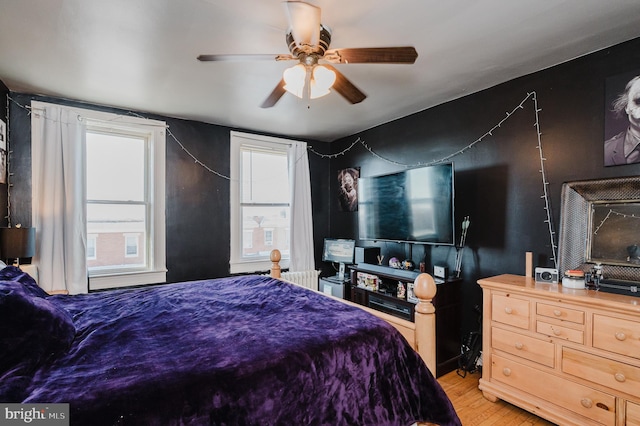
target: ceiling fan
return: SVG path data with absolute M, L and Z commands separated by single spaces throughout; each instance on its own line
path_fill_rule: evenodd
M 403 64 L 413 64 L 418 56 L 414 47 L 383 47 L 361 48 L 329 49 L 332 31 L 321 23 L 321 8 L 306 2 L 289 0 L 283 2 L 286 10 L 290 28 L 285 35 L 290 54 L 200 54 L 197 59 L 204 62 L 213 61 L 232 61 L 255 60 L 298 61 L 296 65 L 284 71 L 282 79 L 260 107 L 267 108 L 274 106 L 287 91 L 301 98 L 313 99 L 328 94 L 331 87 L 352 104 L 362 102 L 367 96 L 331 64 L 378 63 Z

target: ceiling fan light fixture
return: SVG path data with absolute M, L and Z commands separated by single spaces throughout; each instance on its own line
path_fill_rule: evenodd
M 288 92 L 304 100 L 316 99 L 327 94 L 332 90 L 338 93 L 351 104 L 358 104 L 368 97 L 332 64 L 414 64 L 418 56 L 416 49 L 411 46 L 347 48 L 337 49 L 329 49 L 332 37 L 331 28 L 321 23 L 321 9 L 313 4 L 314 0 L 282 0 L 289 24 L 285 39 L 290 54 L 260 54 L 256 55 L 246 54 L 212 54 L 200 55 L 196 58 L 201 62 L 244 60 L 272 60 L 281 61 L 298 60 L 298 64 L 284 71 L 283 76 L 262 104 L 262 108 L 271 108 Z
M 283 72 L 284 88 L 286 91 L 302 99 L 308 94 L 308 99 L 315 99 L 329 94 L 331 88 L 335 82 L 337 77 L 335 72 L 321 65 L 309 66 L 300 63 L 292 67 L 288 68 Z
M 321 65 L 318 65 L 313 68 L 312 74 L 312 78 L 310 84 L 310 98 L 313 99 L 321 97 L 326 95 L 330 93 L 331 88 L 335 82 L 336 78 L 335 72 Z
M 299 47 L 305 45 L 312 47 L 318 45 L 320 34 L 320 24 L 321 11 L 319 7 L 302 1 L 285 1 L 284 4 L 290 25 L 290 29 L 296 44 Z
M 307 71 L 304 65 L 300 63 L 292 67 L 286 69 L 283 74 L 283 79 L 285 83 L 284 89 L 290 93 L 300 98 L 303 98 Z

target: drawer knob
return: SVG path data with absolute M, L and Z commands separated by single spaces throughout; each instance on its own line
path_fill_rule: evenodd
M 513 314 L 511 313 L 513 312 L 511 307 L 505 307 L 505 313 L 509 314 Z
M 515 348 L 519 350 L 522 350 L 524 346 L 523 343 L 519 342 L 516 342 L 515 344 Z
M 561 330 L 552 328 L 552 331 L 555 336 L 559 336 L 563 333 L 562 332 Z
M 625 382 L 626 380 L 626 378 L 624 374 L 622 373 L 616 373 L 614 376 L 615 380 L 621 383 Z
M 506 367 L 504 368 L 503 369 L 503 374 L 506 376 L 510 376 L 511 374 L 511 369 Z
M 581 405 L 586 408 L 591 408 L 593 404 L 593 401 L 589 398 L 585 398 L 581 399 Z
M 615 334 L 615 338 L 620 341 L 624 341 L 626 338 L 626 334 L 623 332 L 616 332 Z
M 553 311 L 553 314 L 558 317 L 562 315 L 562 312 L 561 311 L 556 309 L 556 310 Z

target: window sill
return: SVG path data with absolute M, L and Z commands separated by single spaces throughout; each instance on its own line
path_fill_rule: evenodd
M 271 270 L 272 262 L 269 260 L 264 260 L 262 261 L 233 262 L 230 262 L 230 274 L 245 273 L 257 273 Z M 289 259 L 282 259 L 280 262 L 281 269 L 287 269 L 289 266 Z
M 159 271 L 151 271 L 124 273 L 100 276 L 89 276 L 89 291 L 129 287 L 134 286 L 152 284 L 166 283 L 166 270 Z

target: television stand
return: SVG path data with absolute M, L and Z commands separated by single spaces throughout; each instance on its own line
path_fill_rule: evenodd
M 410 270 L 404 270 L 378 265 L 360 263 L 356 265 L 349 266 L 351 279 L 348 285 L 350 291 L 345 290 L 345 299 L 413 322 L 415 313 L 415 302 L 406 299 L 406 291 L 404 298 L 397 297 L 398 283 L 403 283 L 407 290 L 421 272 Z M 462 278 L 450 278 L 445 280 L 436 281 L 437 287 L 437 293 L 433 300 L 436 318 L 436 377 L 441 376 L 457 368 L 461 342 L 461 300 L 460 295 L 462 283 Z M 378 289 L 372 290 L 358 285 L 358 273 L 374 275 L 378 278 Z
M 391 278 L 403 280 L 415 280 L 420 272 L 413 270 L 407 270 L 392 268 L 388 266 L 369 264 L 364 263 L 360 263 L 356 265 L 350 266 L 350 269 L 380 275 Z

